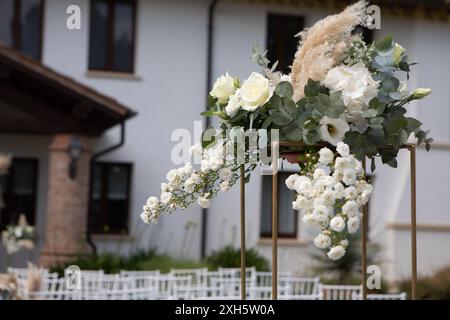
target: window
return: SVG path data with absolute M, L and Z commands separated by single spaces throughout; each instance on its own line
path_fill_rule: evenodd
M 20 214 L 25 214 L 30 225 L 35 225 L 37 189 L 38 161 L 35 159 L 28 159 L 14 158 L 8 174 L 0 178 L 1 189 L 4 201 L 4 208 L 0 209 L 1 213 L 0 228 L 1 230 L 7 225 L 13 223 L 17 223 Z
M 267 31 L 267 49 L 268 51 L 267 56 L 271 63 L 278 61 L 277 69 L 285 74 L 290 73 L 290 67 L 296 53 L 299 39 L 295 35 L 299 33 L 303 28 L 304 24 L 303 17 L 290 15 L 268 14 Z
M 13 48 L 19 50 L 35 59 L 39 60 L 41 56 L 42 19 L 43 13 L 43 0 L 0 0 L 0 41 Z
M 112 163 L 102 162 L 95 164 L 93 177 L 94 176 L 92 196 L 93 204 L 93 210 L 92 214 L 93 220 L 93 233 L 102 234 L 108 233 L 113 234 L 128 234 L 128 219 L 129 207 L 130 185 L 132 165 L 123 163 Z
M 278 172 L 278 195 L 279 199 L 278 204 L 278 236 L 281 238 L 297 238 L 297 221 L 298 215 L 296 211 L 292 209 L 292 203 L 295 198 L 295 192 L 287 188 L 284 182 L 291 173 L 289 172 Z M 261 237 L 272 237 L 272 175 L 263 175 L 262 186 L 262 201 L 261 224 Z
M 94 70 L 125 72 L 132 73 L 134 69 L 135 25 L 135 20 L 136 10 L 135 1 L 127 0 L 91 0 L 90 34 L 89 69 Z

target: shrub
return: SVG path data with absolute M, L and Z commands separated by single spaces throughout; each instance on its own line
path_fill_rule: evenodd
M 139 251 L 127 257 L 122 257 L 109 253 L 104 253 L 94 256 L 95 255 L 80 256 L 69 262 L 55 266 L 51 271 L 56 272 L 62 276 L 64 273 L 64 269 L 71 265 L 75 265 L 79 266 L 81 270 L 103 270 L 107 273 L 117 273 L 121 270 L 161 270 L 161 272 L 169 272 L 171 268 L 195 268 L 204 266 L 203 264 L 187 260 L 179 260 L 166 255 L 157 254 L 153 249 L 149 251 Z
M 231 246 L 227 246 L 219 250 L 213 252 L 205 259 L 205 263 L 207 264 L 210 269 L 214 270 L 220 267 L 240 267 L 240 263 L 241 259 L 240 254 L 240 249 L 236 249 Z M 246 251 L 246 263 L 247 267 L 255 267 L 259 271 L 267 271 L 270 269 L 268 260 L 264 257 L 260 255 L 255 249 L 250 249 Z
M 447 300 L 450 300 L 450 265 L 439 270 L 434 274 L 430 276 L 426 277 L 420 277 L 417 282 L 417 289 L 416 298 L 419 299 Z M 399 287 L 402 291 L 407 292 L 409 297 L 411 296 L 411 279 L 406 279 L 399 282 Z

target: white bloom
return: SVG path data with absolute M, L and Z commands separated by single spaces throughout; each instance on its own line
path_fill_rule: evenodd
M 190 177 L 189 179 L 193 182 L 192 183 L 196 184 L 200 184 L 202 181 L 201 177 L 197 172 L 193 172 Z
M 321 139 L 328 142 L 333 145 L 337 145 L 337 143 L 343 141 L 346 132 L 350 129 L 348 124 L 343 118 L 337 119 L 329 118 L 328 116 L 324 116 L 320 121 L 320 131 Z
M 320 169 L 322 168 L 318 168 L 314 171 L 313 176 L 314 179 L 319 179 L 319 178 L 327 175 L 325 171 L 326 170 Z
M 242 108 L 248 111 L 255 111 L 259 107 L 263 105 L 268 102 L 271 97 L 273 93 L 273 88 L 271 87 L 269 79 L 258 73 L 253 72 L 247 80 L 243 84 L 240 91 L 241 98 L 242 104 Z
M 349 243 L 347 239 L 344 239 L 340 241 L 340 245 L 344 247 L 345 249 L 347 247 Z
M 338 91 L 342 91 L 342 99 L 349 113 L 361 113 L 368 105 L 371 99 L 377 96 L 379 83 L 373 79 L 370 72 L 361 61 L 353 66 L 340 65 L 329 70 L 325 78 L 322 83 L 333 92 Z
M 358 205 L 355 201 L 351 200 L 349 201 L 347 201 L 342 207 L 342 213 L 346 214 L 348 217 L 352 217 L 358 215 L 359 210 L 359 206 Z
M 344 195 L 345 187 L 341 184 L 343 183 L 336 183 L 333 188 L 335 192 L 336 198 L 342 198 Z
M 210 207 L 210 202 L 209 195 L 208 193 L 198 198 L 197 202 L 199 206 L 205 209 Z
M 296 186 L 297 178 L 298 180 L 299 175 L 295 174 L 291 174 L 285 181 L 285 183 L 288 189 L 293 190 L 295 190 Z
M 345 223 L 344 219 L 340 216 L 336 216 L 331 219 L 330 224 L 331 229 L 337 232 L 341 232 L 343 231 L 345 227 Z
M 343 176 L 342 181 L 348 186 L 352 185 L 355 183 L 356 179 L 356 172 L 352 169 L 345 169 L 343 173 Z
M 334 156 L 333 152 L 329 149 L 325 147 L 319 150 L 319 163 L 325 164 L 329 164 L 334 160 Z
M 165 204 L 169 203 L 172 197 L 172 193 L 170 192 L 163 192 L 160 197 L 160 202 L 165 205 Z
M 222 183 L 221 181 L 220 188 L 222 192 L 226 192 L 230 190 L 230 185 L 229 181 L 223 181 Z
M 298 210 L 303 212 L 307 212 L 313 209 L 313 202 L 307 198 L 303 196 L 299 195 L 293 203 L 293 208 L 294 210 Z
M 166 177 L 169 183 L 173 183 L 178 177 L 178 171 L 176 169 L 172 169 L 167 173 Z
M 161 183 L 161 191 L 164 192 L 172 192 L 174 189 L 172 185 L 167 183 Z
M 154 209 L 158 206 L 159 202 L 159 199 L 156 197 L 152 196 L 148 198 L 146 203 L 149 208 L 150 209 Z
M 335 202 L 336 198 L 335 199 L 335 194 L 333 191 L 329 190 L 325 190 L 319 198 L 321 203 L 326 206 L 329 207 L 333 206 Z
M 347 224 L 347 229 L 349 233 L 354 233 L 358 230 L 360 222 L 360 220 L 359 218 L 355 216 L 348 219 Z
M 363 191 L 358 199 L 359 200 L 359 204 L 362 205 L 366 205 L 369 200 L 371 195 L 371 191 L 367 190 L 366 190 L 364 191 Z
M 201 144 L 202 143 L 197 143 L 193 145 L 189 148 L 189 154 L 192 156 L 201 156 L 203 151 Z
M 227 102 L 230 96 L 233 95 L 236 89 L 235 84 L 235 79 L 228 74 L 228 71 L 226 74 L 219 77 L 216 81 L 213 86 L 213 89 L 210 91 L 210 95 L 218 99 L 219 103 L 223 104 Z
M 189 178 L 185 181 L 184 186 L 184 190 L 188 193 L 193 193 L 195 190 L 196 185 L 194 181 L 190 178 Z
M 225 108 L 226 113 L 229 117 L 233 117 L 239 110 L 241 107 L 240 93 L 238 89 L 229 99 L 227 106 Z
M 339 154 L 343 157 L 348 157 L 350 154 L 350 150 L 348 145 L 343 142 L 339 142 L 336 149 Z
M 296 189 L 297 193 L 307 195 L 310 191 L 312 187 L 312 183 L 310 179 L 308 177 L 304 176 L 298 176 L 298 177 L 295 183 L 295 191 Z
M 352 169 L 352 164 L 350 159 L 348 158 L 337 157 L 335 161 L 335 170 L 343 171 L 347 169 Z
M 353 186 L 349 186 L 351 187 L 347 187 L 344 191 L 344 195 L 345 199 L 349 200 L 353 200 L 357 198 L 358 194 L 358 193 L 357 189 Z
M 345 249 L 343 246 L 339 245 L 332 247 L 327 254 L 328 257 L 333 260 L 338 260 L 343 257 L 345 253 Z
M 331 239 L 329 236 L 322 233 L 320 233 L 314 240 L 314 245 L 319 248 L 322 249 L 328 248 L 331 244 Z
M 14 231 L 15 236 L 18 238 L 22 237 L 22 235 L 23 233 L 21 228 L 16 228 Z
M 147 214 L 143 212 L 144 213 L 141 213 L 140 217 L 144 223 L 148 224 L 149 222 L 150 224 L 150 219 L 148 215 Z
M 219 171 L 219 175 L 220 179 L 225 181 L 226 180 L 230 180 L 232 176 L 232 172 L 230 168 L 221 168 Z

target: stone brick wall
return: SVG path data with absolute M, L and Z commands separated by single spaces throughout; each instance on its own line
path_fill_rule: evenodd
M 47 221 L 44 247 L 41 253 L 40 262 L 43 266 L 49 266 L 69 260 L 75 256 L 87 252 L 87 248 L 85 240 L 85 235 L 87 223 L 89 177 L 90 170 L 89 165 L 91 155 L 90 140 L 83 137 L 79 137 L 85 150 L 77 163 L 77 176 L 72 180 L 69 176 L 69 171 L 70 157 L 68 151 L 69 144 L 72 136 L 67 134 L 59 134 L 54 136 L 49 148 L 48 197 Z

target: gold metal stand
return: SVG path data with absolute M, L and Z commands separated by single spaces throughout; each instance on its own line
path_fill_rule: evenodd
M 278 242 L 278 161 L 279 156 L 278 149 L 280 146 L 301 147 L 308 147 L 304 142 L 280 141 L 272 142 L 272 163 L 273 169 L 272 192 L 272 299 L 277 301 L 278 285 L 278 258 L 277 254 Z M 412 270 L 411 274 L 412 300 L 416 300 L 417 271 L 417 267 L 416 210 L 416 161 L 415 152 L 416 148 L 414 144 L 406 144 L 400 147 L 410 151 L 411 173 L 411 264 Z M 362 297 L 365 301 L 367 298 L 367 231 L 368 227 L 367 210 L 366 204 L 363 208 L 361 251 L 362 283 Z M 365 175 L 366 173 L 366 162 L 364 158 L 363 165 Z M 241 213 L 242 211 L 242 192 L 243 188 L 241 186 Z M 308 146 L 311 147 L 323 147 L 323 145 L 318 145 Z M 386 148 L 391 146 L 382 146 Z
M 241 165 L 240 172 L 240 231 L 241 253 L 241 300 L 246 300 L 246 256 L 245 233 L 245 169 L 244 165 Z

